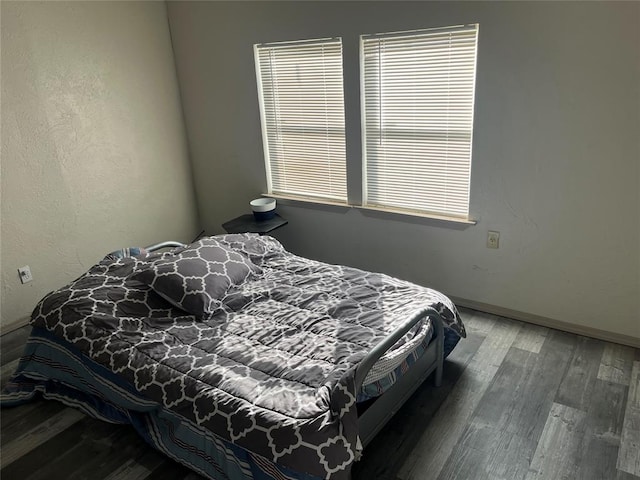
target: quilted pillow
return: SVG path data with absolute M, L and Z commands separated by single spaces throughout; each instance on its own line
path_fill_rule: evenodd
M 205 238 L 173 253 L 167 254 L 151 263 L 135 275 L 135 279 L 143 282 L 174 306 L 198 317 L 208 317 L 214 312 L 230 287 L 242 283 L 252 274 L 260 272 L 260 268 L 253 264 L 245 255 L 238 253 L 210 238 Z

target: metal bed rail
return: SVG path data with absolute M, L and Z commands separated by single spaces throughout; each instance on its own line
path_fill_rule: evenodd
M 356 389 L 360 389 L 365 378 L 369 371 L 381 356 L 387 351 L 419 321 L 425 318 L 429 317 L 432 321 L 434 325 L 434 339 L 437 343 L 437 354 L 443 356 L 443 326 L 442 321 L 438 312 L 432 308 L 425 308 L 419 311 L 399 328 L 390 334 L 374 347 L 364 359 L 360 363 L 357 368 L 355 375 Z M 440 386 L 442 372 L 440 367 L 436 380 L 436 386 Z
M 442 380 L 444 357 L 444 328 L 440 314 L 431 308 L 420 311 L 399 329 L 388 336 L 377 345 L 358 366 L 356 372 L 356 392 L 360 389 L 363 381 L 373 364 L 418 321 L 426 317 L 432 321 L 434 328 L 434 337 L 421 357 L 388 390 L 374 400 L 372 404 L 359 415 L 358 421 L 359 435 L 362 446 L 366 447 L 375 436 L 428 377 L 435 372 L 434 385 L 440 387 Z
M 186 245 L 180 242 L 174 241 L 164 241 L 166 242 L 162 242 L 145 247 L 146 251 L 151 252 L 165 248 L 171 248 L 182 247 L 186 246 Z

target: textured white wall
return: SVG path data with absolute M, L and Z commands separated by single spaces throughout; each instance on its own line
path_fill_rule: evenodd
M 2 2 L 1 7 L 1 119 L 1 199 L 1 319 L 3 325 L 25 318 L 44 294 L 61 286 L 85 271 L 107 252 L 124 246 L 145 245 L 166 239 L 189 240 L 197 233 L 197 215 L 165 5 L 157 2 Z M 35 280 L 22 286 L 19 281 L 16 268 L 29 264 Z
M 358 34 L 472 23 L 480 23 L 471 203 L 471 215 L 479 221 L 476 226 L 460 228 L 438 222 L 352 210 L 296 206 L 279 207 L 291 223 L 276 234 L 292 251 L 318 259 L 382 271 L 437 288 L 450 295 L 588 327 L 640 338 L 640 102 L 640 3 L 601 2 L 229 2 L 169 3 L 168 10 L 202 220 L 208 231 L 219 231 L 222 222 L 248 210 L 247 202 L 266 189 L 252 47 L 253 43 L 337 36 L 343 37 L 348 161 L 352 183 L 358 191 L 360 152 Z M 487 230 L 501 231 L 501 248 L 495 251 L 485 248 Z

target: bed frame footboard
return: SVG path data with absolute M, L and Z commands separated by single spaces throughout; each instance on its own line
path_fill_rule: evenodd
M 408 371 L 398 379 L 394 385 L 372 403 L 360 416 L 358 420 L 360 437 L 363 447 L 367 445 L 424 381 L 430 375 L 435 372 L 434 384 L 439 387 L 442 381 L 444 350 L 444 334 L 443 325 L 440 315 L 435 310 L 425 309 L 415 316 L 399 329 L 380 342 L 361 363 L 356 371 L 356 388 L 359 390 L 366 375 L 375 362 L 417 322 L 428 316 L 434 324 L 434 337 L 424 353 Z

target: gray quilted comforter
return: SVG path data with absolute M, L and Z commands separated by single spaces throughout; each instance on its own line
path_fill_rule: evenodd
M 259 455 L 299 471 L 325 478 L 346 478 L 353 462 L 359 455 L 354 372 L 359 362 L 374 345 L 422 308 L 431 307 L 439 312 L 446 326 L 464 336 L 464 330 L 454 306 L 446 297 L 435 291 L 380 274 L 321 263 L 292 255 L 271 237 L 245 234 L 211 237 L 176 251 L 102 261 L 69 285 L 46 296 L 35 309 L 31 323 L 47 329 L 79 348 L 85 355 L 126 379 L 142 394 L 217 435 Z M 213 251 L 215 258 L 206 258 L 204 276 L 196 277 L 189 262 L 206 257 Z M 409 340 L 426 326 L 419 323 L 399 344 Z M 171 286 L 162 285 L 171 278 L 179 280 Z

